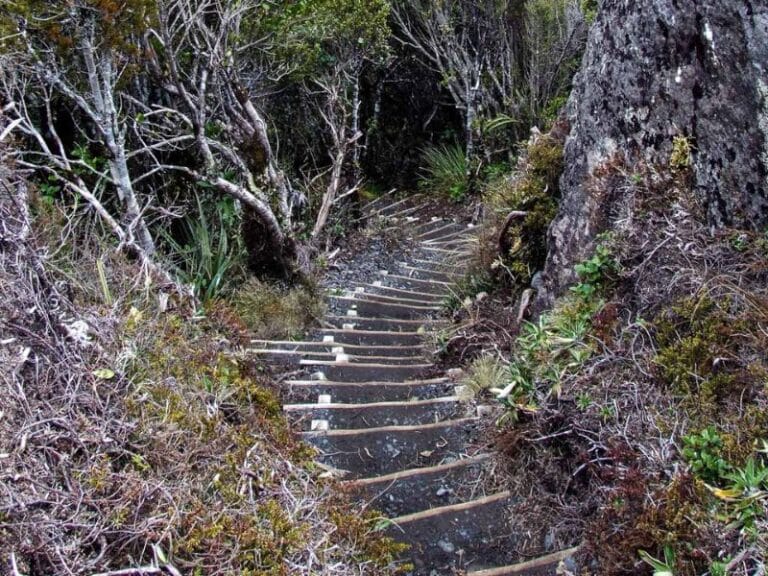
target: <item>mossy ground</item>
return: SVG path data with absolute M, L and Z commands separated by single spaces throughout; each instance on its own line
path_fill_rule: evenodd
M 131 262 L 118 257 L 94 230 L 76 230 L 89 240 L 56 252 L 63 224 L 54 208 L 40 207 L 38 219 L 46 228 L 29 243 L 2 252 L 3 333 L 28 346 L 34 361 L 1 375 L 26 393 L 6 395 L 0 402 L 2 451 L 11 454 L 4 462 L 18 479 L 4 486 L 5 502 L 0 513 L 0 566 L 15 564 L 23 574 L 88 574 L 130 567 L 169 564 L 184 574 L 207 575 L 291 576 L 297 574 L 390 574 L 398 571 L 394 558 L 399 547 L 376 532 L 376 521 L 351 506 L 313 464 L 313 449 L 296 438 L 283 416 L 277 392 L 264 367 L 236 352 L 254 333 L 285 338 L 303 330 L 318 309 L 318 296 L 311 288 L 286 291 L 253 281 L 242 288 L 231 303 L 215 299 L 196 311 L 179 296 L 166 295 Z M 83 320 L 88 327 L 88 342 L 80 346 L 63 335 L 62 312 Z M 52 301 L 50 286 L 67 285 Z M 96 260 L 102 261 L 103 274 L 94 273 Z M 46 505 L 35 505 L 44 493 L 49 494 Z M 35 272 L 33 254 L 42 267 Z
M 521 557 L 581 543 L 584 574 L 652 574 L 652 569 L 640 556 L 641 549 L 659 560 L 668 556 L 672 573 L 679 575 L 715 574 L 732 561 L 728 574 L 751 574 L 760 569 L 768 543 L 768 498 L 733 491 L 733 480 L 720 475 L 717 485 L 706 484 L 683 455 L 684 439 L 711 427 L 723 441 L 720 456 L 730 470 L 743 471 L 751 463 L 766 462 L 758 451 L 768 436 L 768 259 L 766 231 L 723 229 L 711 235 L 692 191 L 682 143 L 677 143 L 670 166 L 628 166 L 617 158 L 596 169 L 589 188 L 608 199 L 619 186 L 632 201 L 607 209 L 602 226 L 611 233 L 603 238 L 604 255 L 587 260 L 579 270 L 582 280 L 543 320 L 517 334 L 517 304 L 521 286 L 502 285 L 460 319 L 468 321 L 460 344 L 472 347 L 474 356 L 496 356 L 507 368 L 507 384 L 524 375 L 525 386 L 518 386 L 503 401 L 516 418 L 501 417 L 497 442 L 500 464 L 507 468 L 506 485 L 521 497 L 511 516 L 525 537 L 520 540 Z M 516 255 L 531 255 L 540 245 L 527 250 L 522 227 L 514 228 Z M 608 254 L 616 266 L 589 278 Z M 585 331 L 564 333 L 575 317 L 586 322 Z M 585 353 L 575 357 L 570 351 L 580 341 Z M 579 312 L 577 302 L 591 302 L 595 305 Z M 593 290 L 597 275 L 609 279 Z M 521 204 L 500 204 L 518 210 Z M 535 409 L 523 409 L 532 400 Z

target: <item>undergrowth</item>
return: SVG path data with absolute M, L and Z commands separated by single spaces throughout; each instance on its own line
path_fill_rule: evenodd
M 461 201 L 467 192 L 467 181 L 468 167 L 464 150 L 460 145 L 449 145 L 429 146 L 422 151 L 421 162 L 422 179 L 419 185 L 424 189 L 438 194 L 445 195 L 455 201 Z
M 321 290 L 311 280 L 302 285 L 291 286 L 278 284 L 270 284 L 251 278 L 231 296 L 229 300 L 239 319 L 251 332 L 256 338 L 269 339 L 296 339 L 324 313 Z
M 5 480 L 0 485 L 0 572 L 32 574 L 90 574 L 132 568 L 143 571 L 203 575 L 384 574 L 398 571 L 393 559 L 400 548 L 375 531 L 375 519 L 357 513 L 315 469 L 312 449 L 295 438 L 284 418 L 273 386 L 260 365 L 231 353 L 250 338 L 248 322 L 265 333 L 297 332 L 308 318 L 297 311 L 315 301 L 308 292 L 282 296 L 278 290 L 253 282 L 239 292 L 234 306 L 215 298 L 198 311 L 178 294 L 164 293 L 150 276 L 115 251 L 83 213 L 74 221 L 62 218 L 54 205 L 35 205 L 36 221 L 0 199 L 0 290 L 0 379 L 6 392 L 0 399 L 0 449 Z M 63 241 L 71 234 L 80 239 L 77 243 Z
M 605 210 L 604 228 L 612 232 L 600 238 L 591 255 L 574 269 L 579 279 L 551 310 L 519 325 L 519 334 L 509 339 L 509 328 L 496 330 L 496 341 L 509 342 L 509 348 L 489 348 L 469 369 L 468 384 L 496 397 L 505 409 L 497 444 L 510 471 L 508 487 L 521 498 L 513 511 L 513 523 L 531 535 L 520 542 L 519 553 L 531 556 L 581 543 L 583 574 L 748 575 L 762 573 L 768 541 L 768 302 L 768 253 L 763 232 L 725 229 L 711 235 L 690 186 L 689 143 L 676 141 L 670 166 L 629 166 L 615 158 L 596 170 L 590 188 L 610 199 L 609 188 L 619 187 L 630 200 Z M 510 267 L 527 248 L 519 227 L 514 230 L 513 251 L 498 264 Z M 474 326 L 510 326 L 495 318 L 481 318 L 479 309 L 471 319 Z M 518 312 L 514 306 L 506 305 L 507 314 Z
M 491 228 L 497 232 L 500 255 L 495 269 L 508 271 L 512 284 L 518 289 L 529 284 L 534 274 L 542 268 L 547 254 L 545 237 L 549 224 L 556 215 L 559 195 L 559 179 L 563 169 L 563 142 L 554 129 L 551 134 L 534 136 L 522 149 L 516 171 L 507 177 L 494 180 L 487 185 L 483 195 L 491 213 L 492 224 Z M 516 213 L 516 217 L 504 220 Z

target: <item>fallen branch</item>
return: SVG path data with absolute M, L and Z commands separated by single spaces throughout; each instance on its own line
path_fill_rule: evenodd
M 504 255 L 508 253 L 511 248 L 511 244 L 507 236 L 508 230 L 513 224 L 515 222 L 524 218 L 528 215 L 528 211 L 512 211 L 507 216 L 499 232 L 497 239 L 498 250 L 500 255 Z

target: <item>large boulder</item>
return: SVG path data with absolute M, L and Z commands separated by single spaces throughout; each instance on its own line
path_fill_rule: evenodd
M 691 183 L 710 226 L 763 227 L 768 220 L 768 1 L 759 0 L 604 0 L 590 33 L 587 48 L 566 110 L 571 129 L 565 147 L 565 170 L 561 182 L 562 200 L 559 212 L 549 231 L 549 251 L 539 304 L 547 305 L 574 280 L 573 265 L 591 254 L 597 235 L 616 226 L 613 217 L 627 201 L 621 189 L 601 190 L 594 186 L 594 174 L 618 159 L 630 170 L 640 164 L 660 167 L 669 166 L 675 138 L 691 145 Z

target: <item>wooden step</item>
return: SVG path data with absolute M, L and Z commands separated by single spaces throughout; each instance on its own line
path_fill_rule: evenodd
M 469 569 L 510 564 L 513 559 L 512 553 L 516 539 L 506 521 L 508 508 L 513 503 L 510 492 L 502 492 L 497 494 L 458 504 L 446 506 L 395 518 L 387 534 L 397 540 L 408 543 L 411 547 L 403 556 L 414 564 L 413 575 L 426 576 L 433 574 L 449 574 L 458 569 Z
M 423 334 L 429 331 L 435 330 L 446 323 L 445 319 L 430 318 L 414 319 L 412 320 L 399 318 L 384 318 L 361 316 L 353 316 L 330 315 L 323 318 L 325 323 L 338 329 L 344 329 L 369 331 L 386 332 L 419 332 Z
M 422 244 L 430 244 L 434 242 L 443 242 L 459 238 L 476 236 L 479 231 L 479 227 L 475 226 L 464 225 L 464 226 L 457 229 L 448 231 L 444 233 L 428 235 L 430 237 L 422 237 L 419 239 Z
M 362 206 L 362 211 L 367 214 L 373 212 L 377 208 L 383 206 L 384 204 L 393 202 L 393 196 L 398 192 L 397 188 L 394 188 L 383 194 L 368 202 Z
M 250 341 L 254 347 L 263 349 L 270 348 L 278 348 L 299 351 L 324 351 L 330 353 L 346 353 L 356 356 L 387 356 L 410 357 L 422 357 L 425 353 L 424 345 L 400 346 L 370 346 L 338 343 L 334 341 L 301 341 L 261 340 L 255 339 Z
M 438 220 L 436 221 L 431 221 L 415 228 L 414 230 L 415 238 L 420 241 L 424 241 L 461 231 L 467 226 L 451 220 Z
M 459 278 L 466 273 L 467 268 L 465 264 L 457 264 L 444 260 L 433 261 L 421 259 L 413 259 L 412 261 L 415 266 L 431 270 L 447 272 L 455 278 Z
M 411 278 L 442 281 L 448 283 L 452 283 L 457 275 L 437 270 L 431 270 L 406 264 L 401 264 L 399 268 L 400 274 Z
M 559 576 L 567 572 L 559 569 L 562 563 L 571 574 L 578 574 L 578 567 L 574 564 L 568 567 L 569 561 L 572 562 L 573 558 L 579 550 L 578 546 L 569 549 L 557 552 L 526 561 L 501 567 L 476 570 L 468 572 L 467 576 Z
M 322 329 L 318 331 L 318 337 L 333 337 L 335 342 L 342 344 L 350 344 L 374 346 L 379 346 L 398 345 L 402 346 L 423 344 L 425 331 L 418 332 L 418 327 L 410 327 L 411 331 L 385 330 L 345 329 L 341 328 L 332 328 Z
M 421 248 L 439 248 L 444 249 L 457 250 L 471 247 L 473 245 L 477 245 L 479 241 L 476 237 L 470 236 L 466 236 L 444 240 L 429 242 L 430 243 L 425 242 L 421 244 Z
M 365 429 L 335 430 L 324 432 L 303 432 L 302 437 L 321 451 L 318 458 L 323 464 L 347 473 L 345 478 L 350 479 L 371 477 L 419 467 L 435 466 L 449 458 L 454 459 L 461 456 L 468 445 L 472 444 L 478 432 L 478 418 L 466 418 L 433 424 L 414 426 L 395 426 Z
M 419 297 L 412 293 L 409 296 L 396 294 L 385 294 L 379 293 L 372 288 L 360 287 L 346 294 L 347 297 L 353 297 L 359 300 L 364 300 L 381 302 L 395 304 L 406 304 L 416 306 L 424 306 L 428 307 L 440 305 L 439 296 L 431 294 L 426 297 Z
M 355 297 L 341 296 L 342 297 L 333 296 L 332 299 L 341 305 L 357 311 L 358 315 L 371 318 L 412 319 L 426 318 L 439 314 L 443 309 L 438 306 L 419 306 L 410 304 L 403 302 L 383 302 L 363 299 Z
M 449 395 L 454 392 L 455 383 L 447 378 L 437 378 L 428 380 L 405 382 L 348 382 L 316 381 L 285 381 L 282 386 L 284 395 L 292 401 L 299 403 L 308 403 L 317 402 L 321 395 L 330 396 L 333 402 L 350 403 L 383 402 L 430 399 Z
M 401 297 L 409 299 L 421 299 L 425 301 L 430 301 L 433 305 L 437 305 L 441 303 L 445 296 L 441 294 L 432 293 L 394 287 L 384 285 L 380 280 L 373 283 L 363 285 L 367 293 L 375 293 L 385 295 L 391 295 L 397 297 Z
M 330 429 L 358 429 L 388 426 L 409 426 L 434 423 L 461 416 L 465 408 L 454 395 L 440 398 L 414 401 L 401 401 L 365 403 L 292 404 L 284 405 L 283 409 L 300 428 L 307 431 L 311 429 L 311 421 L 326 421 Z
M 448 295 L 453 285 L 451 282 L 429 280 L 410 278 L 404 275 L 392 274 L 381 274 L 382 283 L 389 286 L 405 289 L 411 289 L 428 292 L 434 294 L 440 294 L 444 296 Z
M 417 206 L 404 207 L 395 211 L 387 212 L 383 213 L 379 213 L 379 216 L 385 217 L 389 220 L 398 222 L 409 217 L 422 210 L 428 205 L 425 204 L 415 205 Z
M 416 379 L 434 366 L 428 363 L 400 365 L 380 363 L 347 363 L 335 361 L 305 360 L 300 360 L 299 365 L 313 372 L 320 372 L 324 374 L 327 380 L 346 382 L 355 382 L 376 380 L 396 382 Z
M 370 364 L 374 363 L 392 365 L 410 365 L 427 362 L 425 356 L 361 356 L 343 352 L 327 352 L 315 350 L 273 349 L 250 348 L 245 350 L 245 354 L 257 356 L 267 361 L 291 364 L 299 364 L 303 361 L 344 362 L 352 364 Z
M 399 200 L 396 200 L 390 203 L 384 205 L 374 210 L 370 214 L 370 216 L 385 216 L 396 213 L 405 208 L 407 204 L 416 200 L 420 199 L 421 195 L 412 195 Z
M 424 239 L 430 237 L 431 234 L 439 233 L 451 226 L 462 226 L 451 219 L 445 218 L 434 217 L 419 224 L 418 224 L 406 232 L 411 232 L 416 239 Z
M 480 455 L 430 467 L 413 469 L 377 477 L 343 482 L 344 487 L 352 493 L 357 499 L 367 503 L 389 517 L 396 517 L 430 509 L 463 502 L 475 498 L 474 491 L 482 488 L 486 466 L 489 461 L 489 455 Z

